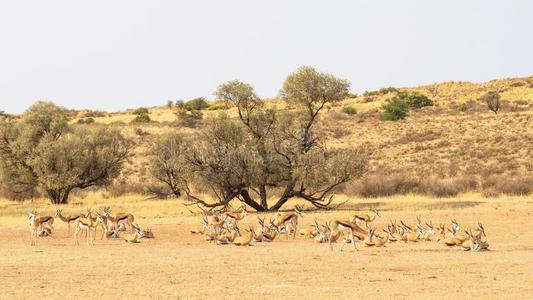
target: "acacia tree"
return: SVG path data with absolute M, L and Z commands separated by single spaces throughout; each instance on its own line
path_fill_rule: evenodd
M 179 166 L 158 164 L 158 168 L 164 167 L 159 173 L 172 174 L 179 169 L 188 171 L 180 177 L 188 179 L 181 182 L 183 190 L 191 202 L 208 207 L 225 206 L 236 197 L 258 211 L 278 210 L 290 199 L 296 197 L 301 198 L 320 208 L 328 207 L 332 200 L 331 194 L 335 187 L 363 174 L 366 168 L 366 160 L 359 152 L 352 150 L 328 150 L 324 145 L 325 137 L 314 128 L 320 112 L 326 104 L 342 100 L 348 91 L 349 85 L 347 81 L 336 78 L 332 75 L 320 73 L 310 67 L 303 67 L 287 77 L 281 94 L 284 100 L 301 109 L 294 113 L 283 113 L 266 109 L 264 103 L 256 94 L 250 85 L 237 81 L 230 81 L 219 86 L 216 95 L 238 109 L 238 120 L 233 120 L 225 116 L 212 120 L 189 147 L 174 155 L 184 158 Z M 191 190 L 191 183 L 199 190 L 208 188 L 216 197 L 216 202 L 206 201 Z M 273 196 L 272 190 L 283 190 L 271 207 L 267 200 Z
M 89 128 L 81 125 L 73 128 L 68 125 L 68 116 L 66 110 L 48 102 L 38 102 L 28 109 L 20 122 L 4 123 L 0 128 L 0 151 L 2 178 L 2 183 L 11 190 L 25 191 L 39 187 L 46 192 L 53 204 L 67 203 L 70 192 L 77 188 L 81 189 L 108 184 L 119 175 L 124 161 L 130 154 L 130 142 L 116 129 L 108 127 Z

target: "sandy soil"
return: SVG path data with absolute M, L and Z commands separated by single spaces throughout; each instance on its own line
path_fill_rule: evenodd
M 503 199 L 484 201 L 450 200 L 427 203 L 396 202 L 392 200 L 373 204 L 382 208 L 383 217 L 374 223 L 381 227 L 391 218 L 403 218 L 413 224 L 416 213 L 436 223 L 455 218 L 464 226 L 473 226 L 478 220 L 484 223 L 492 251 L 483 253 L 464 252 L 431 242 L 412 244 L 389 244 L 384 248 L 366 248 L 360 245 L 357 253 L 348 244 L 344 252 L 339 252 L 339 244 L 332 253 L 327 245 L 315 244 L 301 237 L 288 240 L 284 237 L 272 243 L 257 243 L 250 247 L 218 246 L 203 241 L 201 237 L 188 234 L 188 228 L 197 222 L 197 217 L 182 217 L 170 219 L 159 219 L 151 224 L 157 239 L 143 241 L 139 244 L 127 244 L 121 241 L 97 241 L 95 246 L 72 246 L 72 239 L 67 237 L 66 225 L 57 220 L 55 233 L 52 237 L 39 239 L 38 246 L 30 247 L 24 216 L 19 223 L 0 230 L 0 299 L 54 298 L 77 297 L 100 298 L 260 298 L 392 298 L 501 298 L 518 299 L 533 298 L 533 199 L 524 198 L 516 200 Z M 336 216 L 347 216 L 349 211 L 309 212 L 300 223 L 309 224 L 316 218 L 322 220 Z M 247 217 L 246 222 L 255 222 L 255 214 Z M 368 203 L 357 204 L 368 207 Z

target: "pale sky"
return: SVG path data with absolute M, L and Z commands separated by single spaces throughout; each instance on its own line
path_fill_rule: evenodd
M 485 81 L 497 78 L 533 75 L 533 1 L 472 1 L 430 1 L 426 0 L 354 1 L 271 0 L 267 1 L 240 0 L 184 1 L 94 1 L 48 1 L 0 0 L 0 110 L 19 114 L 35 101 L 48 100 L 69 108 L 85 108 L 115 111 L 133 107 L 162 105 L 168 100 L 187 99 L 199 96 L 211 98 L 218 85 L 228 80 L 239 79 L 253 85 L 261 97 L 272 97 L 277 95 L 285 77 L 299 66 L 308 65 L 349 80 L 355 93 L 387 86 L 411 86 L 447 80 Z

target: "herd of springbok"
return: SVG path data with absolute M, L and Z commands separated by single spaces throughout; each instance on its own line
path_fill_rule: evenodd
M 81 234 L 85 233 L 88 245 L 94 245 L 97 228 L 101 228 L 102 232 L 101 239 L 105 236 L 108 240 L 123 238 L 127 243 L 138 243 L 141 238 L 154 238 L 151 229 L 146 230 L 142 230 L 137 223 L 134 223 L 135 217 L 129 213 L 119 213 L 113 216 L 109 207 L 104 207 L 102 212 L 92 212 L 89 208 L 85 213 L 81 213 L 72 215 L 63 215 L 62 210 L 57 210 L 54 216 L 38 216 L 37 212 L 33 211 L 29 213 L 28 221 L 30 232 L 31 245 L 36 245 L 37 241 L 37 237 L 46 237 L 51 235 L 54 231 L 54 220 L 57 218 L 66 223 L 68 228 L 68 235 L 71 235 L 71 224 L 74 224 L 75 231 L 73 235 L 74 239 L 74 245 L 79 245 L 79 238 Z
M 297 233 L 318 243 L 328 243 L 333 252 L 333 243 L 341 242 L 340 252 L 349 243 L 353 244 L 354 249 L 358 250 L 356 244 L 361 243 L 368 247 L 382 247 L 389 243 L 399 242 L 412 243 L 427 241 L 433 241 L 451 247 L 459 247 L 464 251 L 487 251 L 490 245 L 482 239 L 487 236 L 483 225 L 479 222 L 475 229 L 468 229 L 461 233 L 459 224 L 456 220 L 452 220 L 450 225 L 442 223 L 436 228 L 431 221 L 422 222 L 421 216 L 416 216 L 416 224 L 408 225 L 401 219 L 399 223 L 391 220 L 387 227 L 379 230 L 371 224 L 377 217 L 381 217 L 380 211 L 374 208 L 368 213 L 356 213 L 346 218 L 336 218 L 325 222 L 321 224 L 315 219 L 313 224 L 298 231 L 298 220 L 304 216 L 303 208 L 297 205 L 292 212 L 278 212 L 269 218 L 268 224 L 264 217 L 258 217 L 258 227 L 250 226 L 242 233 L 239 226 L 248 214 L 245 206 L 216 213 L 203 210 L 201 226 L 191 228 L 190 233 L 204 236 L 205 240 L 214 242 L 218 245 L 233 244 L 237 246 L 248 246 L 255 242 L 272 242 L 279 236 L 285 234 L 288 240 L 290 236 L 295 239 Z M 123 239 L 129 243 L 137 243 L 143 238 L 154 238 L 152 230 L 141 230 L 132 213 L 119 213 L 113 216 L 109 207 L 104 207 L 102 212 L 93 212 L 89 209 L 84 213 L 72 215 L 63 215 L 62 210 L 57 210 L 54 216 L 40 216 L 34 211 L 29 213 L 29 225 L 31 237 L 31 245 L 36 245 L 37 237 L 43 237 L 50 236 L 54 231 L 54 219 L 58 218 L 67 224 L 69 236 L 71 233 L 71 223 L 75 224 L 74 245 L 79 245 L 78 237 L 85 232 L 88 245 L 94 245 L 97 228 L 101 228 L 102 234 L 100 239 Z
M 490 245 L 482 239 L 486 236 L 484 227 L 480 222 L 476 229 L 468 229 L 461 233 L 459 223 L 455 220 L 451 220 L 450 226 L 441 223 L 436 229 L 431 221 L 422 222 L 421 216 L 416 216 L 416 224 L 408 225 L 402 220 L 398 223 L 393 221 L 380 231 L 371 224 L 377 217 L 381 217 L 380 211 L 374 208 L 368 213 L 356 213 L 344 219 L 333 219 L 321 224 L 315 219 L 313 224 L 298 231 L 298 219 L 304 216 L 301 206 L 296 206 L 292 212 L 278 212 L 270 218 L 268 224 L 265 224 L 265 218 L 258 217 L 258 224 L 257 229 L 250 225 L 245 231 L 247 232 L 242 234 L 238 224 L 248 215 L 244 205 L 237 209 L 213 214 L 203 211 L 201 226 L 191 228 L 190 233 L 204 236 L 205 240 L 221 245 L 233 244 L 237 246 L 248 246 L 255 242 L 272 242 L 279 236 L 285 234 L 288 238 L 292 235 L 293 240 L 297 233 L 318 243 L 328 243 L 333 252 L 333 243 L 342 242 L 340 249 L 341 252 L 345 245 L 351 243 L 356 251 L 358 249 L 355 243 L 361 243 L 368 247 L 382 247 L 389 243 L 399 242 L 414 243 L 425 241 L 433 241 L 451 247 L 459 247 L 464 251 L 487 251 Z

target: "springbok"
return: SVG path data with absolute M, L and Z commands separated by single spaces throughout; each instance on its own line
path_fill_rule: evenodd
M 134 233 L 128 233 L 124 234 L 124 238 L 125 242 L 130 243 L 140 243 L 140 239 L 143 237 L 143 233 L 139 226 L 135 223 L 136 224 L 132 224 L 133 230 L 134 228 Z
M 78 239 L 81 233 L 85 230 L 87 239 L 87 245 L 94 245 L 94 236 L 96 233 L 96 228 L 100 222 L 103 222 L 102 218 L 99 214 L 94 220 L 91 216 L 90 218 L 90 213 L 87 213 L 88 217 L 79 218 L 76 222 L 75 240 L 73 245 L 79 245 Z M 94 232 L 91 235 L 91 229 Z
M 67 223 L 68 229 L 68 235 L 70 235 L 71 231 L 71 223 L 73 223 L 81 217 L 85 216 L 82 214 L 68 215 L 64 216 L 62 213 L 62 210 L 58 209 L 55 214 L 54 217 L 58 218 L 62 221 L 66 223 Z
M 243 205 L 237 210 L 229 212 L 225 212 L 223 213 L 224 219 L 226 222 L 235 223 L 235 224 L 245 218 L 247 214 L 246 206 L 244 205 Z
M 355 249 L 357 252 L 356 242 L 360 242 L 364 240 L 367 236 L 367 232 L 357 225 L 356 223 L 349 220 L 342 220 L 336 219 L 331 222 L 331 232 L 329 238 L 328 238 L 331 251 L 333 251 L 333 247 L 332 243 L 336 241 L 340 234 L 348 232 L 349 236 L 343 240 L 340 251 L 342 251 L 344 247 L 348 240 L 353 243 Z
M 103 215 L 117 227 L 119 222 L 124 222 L 129 225 L 130 232 L 132 232 L 134 228 L 133 227 L 134 217 L 132 214 L 128 213 L 119 213 L 114 216 L 111 215 L 110 207 L 106 207 L 105 206 Z
M 376 218 L 377 217 L 381 217 L 381 215 L 380 211 L 376 208 L 371 208 L 371 212 L 374 213 L 373 217 L 371 217 L 367 214 L 366 213 L 360 214 L 357 213 L 353 215 L 350 221 L 353 222 L 358 222 L 369 223 L 373 222 Z
M 242 236 L 235 238 L 234 242 L 233 240 L 234 245 L 239 246 L 250 246 L 252 241 L 255 234 L 254 229 L 251 225 L 247 231 L 249 232 L 249 233 L 248 237 Z
M 278 212 L 275 220 L 275 224 L 281 231 L 284 229 L 288 239 L 292 230 L 293 235 L 293 239 L 295 239 L 296 233 L 297 231 L 298 217 L 303 217 L 304 215 L 301 206 L 296 205 L 293 212 Z

